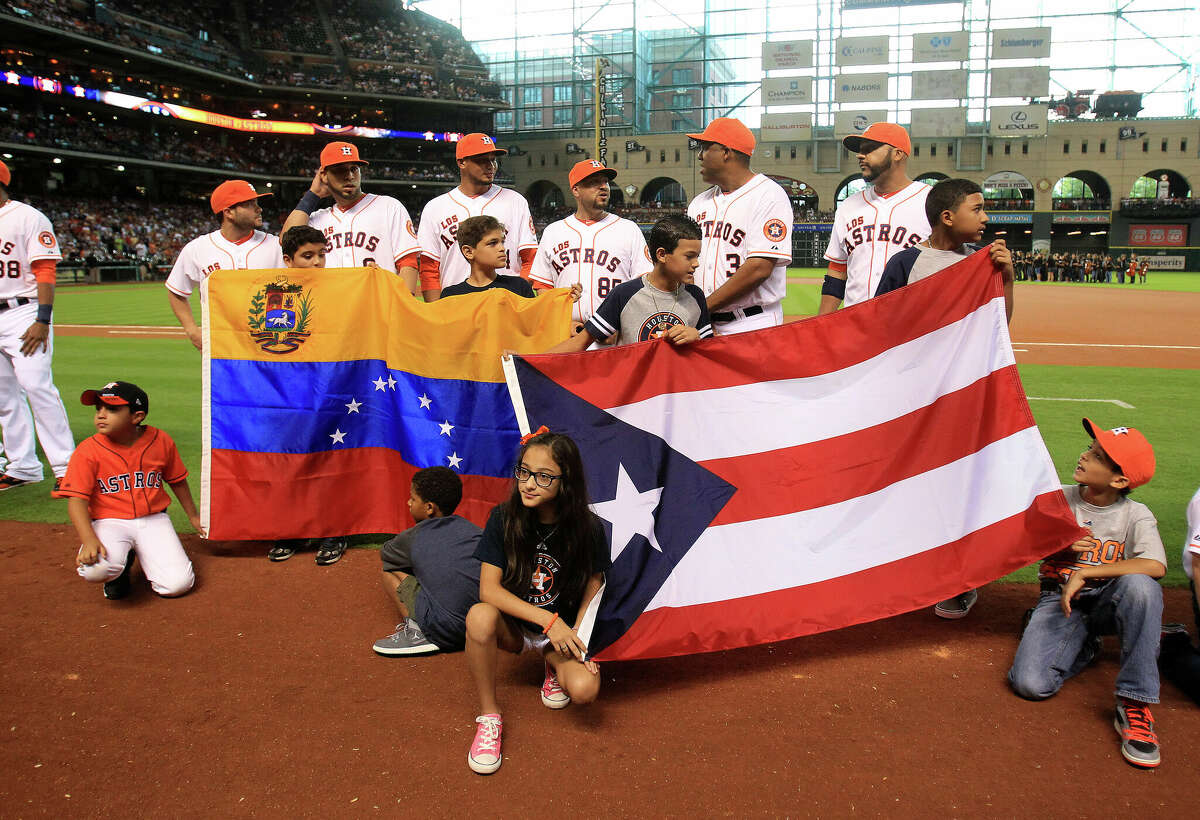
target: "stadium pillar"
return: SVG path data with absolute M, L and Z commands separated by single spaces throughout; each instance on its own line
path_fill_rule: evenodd
M 1033 219 L 1032 226 L 1032 249 L 1036 251 L 1041 248 L 1048 248 L 1051 242 L 1053 221 L 1053 216 L 1052 212 L 1036 211 L 1032 215 Z

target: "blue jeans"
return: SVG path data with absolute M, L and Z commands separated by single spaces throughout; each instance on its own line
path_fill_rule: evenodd
M 1008 679 L 1016 694 L 1029 699 L 1040 700 L 1056 694 L 1066 680 L 1079 672 L 1093 660 L 1095 650 L 1087 643 L 1090 635 L 1117 634 L 1121 644 L 1120 670 L 1115 684 L 1118 696 L 1145 703 L 1159 703 L 1160 687 L 1157 657 L 1161 632 L 1163 602 L 1161 588 L 1156 580 L 1140 573 L 1116 577 L 1099 588 L 1082 590 L 1072 603 L 1071 616 L 1064 616 L 1060 606 L 1061 594 L 1050 590 L 1042 593 L 1018 647 Z

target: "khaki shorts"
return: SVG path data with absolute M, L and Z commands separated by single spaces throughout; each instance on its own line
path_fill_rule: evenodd
M 415 617 L 415 603 L 418 591 L 422 588 L 419 582 L 415 575 L 407 575 L 401 582 L 396 591 L 397 596 L 401 602 L 407 609 L 409 617 Z

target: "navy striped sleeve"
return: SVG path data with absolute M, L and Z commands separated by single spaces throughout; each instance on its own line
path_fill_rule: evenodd
M 714 335 L 705 296 L 702 290 L 697 286 L 693 284 L 685 284 L 685 289 L 696 301 L 700 310 L 700 314 L 696 326 L 699 332 L 700 338 L 710 338 Z
M 621 314 L 630 300 L 643 286 L 641 277 L 623 282 L 614 287 L 585 325 L 588 332 L 597 340 L 603 342 L 621 330 Z
M 912 247 L 895 254 L 886 264 L 881 279 L 874 296 L 878 296 L 898 289 L 908 284 L 910 273 L 921 253 L 921 249 L 917 247 Z

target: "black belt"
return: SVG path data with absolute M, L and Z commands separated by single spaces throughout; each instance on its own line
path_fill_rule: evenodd
M 1041 593 L 1052 592 L 1057 594 L 1061 592 L 1061 584 L 1057 581 L 1043 579 L 1040 583 L 1040 589 Z
M 30 304 L 32 300 L 26 297 L 17 297 L 12 300 L 0 300 L 0 313 L 14 307 Z M 15 305 L 9 303 L 15 301 Z
M 710 315 L 711 321 L 715 323 L 725 323 L 734 321 L 737 317 L 734 312 L 715 312 Z M 742 317 L 747 317 L 757 315 L 763 313 L 763 307 L 756 305 L 741 309 Z

